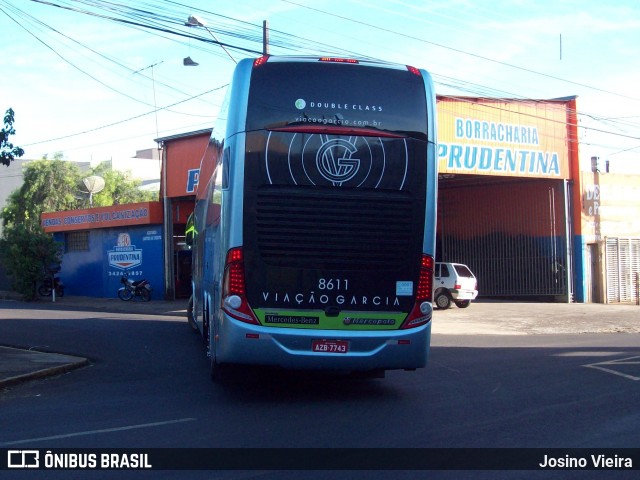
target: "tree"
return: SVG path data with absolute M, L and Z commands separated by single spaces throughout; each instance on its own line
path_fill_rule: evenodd
M 93 195 L 93 206 L 107 206 L 148 201 L 157 200 L 157 193 L 144 191 L 139 189 L 141 182 L 131 178 L 129 172 L 125 173 L 111 169 L 105 163 L 99 165 L 92 170 L 92 175 L 101 176 L 105 181 L 105 188 L 100 192 Z
M 18 224 L 3 230 L 3 235 L 0 239 L 0 258 L 7 272 L 13 281 L 13 288 L 23 295 L 24 299 L 28 301 L 35 299 L 37 283 L 43 279 L 45 274 L 45 267 L 51 264 L 60 264 L 62 251 L 59 244 L 53 240 L 53 236 L 44 233 L 40 227 L 36 231 L 30 230 L 25 224 Z
M 28 231 L 35 232 L 40 225 L 40 215 L 45 212 L 61 211 L 74 209 L 80 207 L 76 195 L 79 191 L 80 173 L 79 169 L 75 164 L 59 160 L 41 160 L 28 163 L 24 170 L 22 187 L 11 194 L 7 201 L 7 205 L 0 215 L 6 228 L 15 225 L 24 225 Z
M 15 158 L 24 155 L 24 150 L 19 147 L 15 147 L 9 140 L 10 135 L 16 134 L 13 126 L 14 120 L 14 112 L 10 107 L 6 112 L 4 118 L 4 126 L 0 131 L 0 162 L 8 167 Z
M 14 290 L 22 294 L 25 300 L 33 300 L 36 296 L 37 283 L 43 279 L 45 274 L 45 267 L 53 263 L 59 263 L 61 259 L 60 245 L 51 236 L 43 231 L 40 222 L 40 213 L 77 208 L 77 200 L 74 195 L 80 173 L 76 165 L 67 162 L 42 160 L 29 163 L 25 169 L 23 185 L 9 196 L 6 207 L 0 214 L 4 226 L 0 240 L 0 257 L 7 273 L 12 278 Z

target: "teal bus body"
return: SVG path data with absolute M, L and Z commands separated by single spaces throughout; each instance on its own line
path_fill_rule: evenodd
M 324 58 L 266 57 L 242 60 L 236 67 L 227 100 L 202 161 L 192 225 L 193 285 L 191 324 L 204 337 L 214 379 L 232 364 L 265 365 L 294 369 L 313 369 L 343 372 L 379 372 L 390 369 L 414 369 L 426 366 L 430 344 L 437 188 L 435 98 L 429 73 L 410 67 L 367 61 Z

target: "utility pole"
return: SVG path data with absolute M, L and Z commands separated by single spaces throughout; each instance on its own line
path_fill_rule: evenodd
M 264 20 L 263 23 L 263 55 L 268 55 L 269 53 L 269 37 L 268 20 Z
M 562 34 L 560 34 L 559 37 L 559 59 L 562 60 Z

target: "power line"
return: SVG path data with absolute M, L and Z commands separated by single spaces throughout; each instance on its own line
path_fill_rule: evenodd
M 150 24 L 146 24 L 131 20 L 104 15 L 86 10 L 79 9 L 54 3 L 50 1 L 40 0 L 31 0 L 31 1 L 42 4 L 95 17 L 104 19 L 131 26 L 141 27 L 147 29 L 161 32 L 168 33 L 186 38 L 190 38 L 214 44 L 231 48 L 237 50 L 256 55 L 260 55 L 261 51 L 216 41 L 205 37 L 189 34 L 181 31 L 168 29 L 170 28 Z
M 97 131 L 131 121 L 154 113 L 157 111 L 163 110 L 186 102 L 200 97 L 229 86 L 226 83 L 225 85 L 203 92 L 202 93 L 166 106 L 155 109 L 151 111 L 121 120 L 97 127 L 89 129 L 84 131 L 66 135 L 50 139 L 30 143 L 23 146 L 27 147 L 45 143 L 52 142 L 77 136 Z
M 187 34 L 170 27 L 181 25 L 170 9 L 153 4 L 154 9 L 160 10 L 161 14 L 148 10 L 135 8 L 116 2 L 77 0 L 75 2 L 109 11 L 113 13 L 124 15 L 125 19 L 100 14 L 69 6 L 65 6 L 42 0 L 31 0 L 39 3 L 101 18 L 106 20 L 119 22 L 135 28 L 140 28 L 155 34 L 159 32 L 215 44 L 208 38 L 197 35 Z M 377 26 L 300 4 L 290 0 L 282 0 L 283 2 L 349 21 L 421 42 L 430 44 L 460 53 L 550 78 L 629 99 L 636 99 L 595 87 L 575 82 L 467 52 L 399 32 Z M 437 84 L 481 95 L 496 95 L 514 98 L 519 96 L 489 87 L 459 79 L 433 74 Z M 196 10 L 243 25 L 242 29 L 225 29 L 225 33 L 249 42 L 261 42 L 261 36 L 250 32 L 261 30 L 260 26 L 200 9 Z M 279 48 L 304 50 L 301 40 L 305 40 L 311 46 L 313 41 L 278 31 Z M 636 136 L 627 135 L 590 127 L 579 127 L 584 129 L 627 138 L 640 139 Z M 162 3 L 188 8 L 192 7 L 175 1 L 166 0 Z M 260 51 L 224 43 L 232 49 L 240 48 L 255 53 L 260 53 Z M 605 120 L 581 111 L 579 115 L 587 116 L 597 121 Z M 344 50 L 359 57 L 374 58 Z M 521 97 L 522 101 L 536 101 L 534 100 Z M 635 127 L 631 122 L 626 126 Z M 216 32 L 221 31 L 216 26 Z M 222 45 L 221 41 L 216 44 Z
M 133 100 L 139 103 L 139 100 L 131 96 L 112 87 L 79 67 L 67 59 L 55 49 L 27 29 L 19 22 L 2 8 L 0 6 L 0 10 L 16 24 L 57 56 L 66 63 L 72 67 L 108 89 Z
M 101 58 L 131 73 L 139 73 L 140 70 L 136 71 L 121 62 L 102 53 L 73 38 L 45 23 L 33 16 L 9 4 L 16 14 L 26 21 L 43 27 L 87 50 Z M 30 31 L 21 23 L 0 9 L 21 28 L 61 58 L 68 64 L 110 90 L 143 105 L 150 106 L 156 106 L 138 98 L 121 91 L 85 71 L 69 60 L 63 57 L 59 52 Z M 152 80 L 160 85 L 178 93 L 182 95 L 191 95 L 173 86 L 167 84 L 159 80 L 152 79 L 145 74 L 139 74 L 145 78 Z M 197 116 L 202 116 L 189 113 L 172 110 L 166 110 L 180 115 Z M 5 5 L 8 3 L 3 1 Z
M 301 4 L 291 0 L 280 0 L 280 1 L 313 11 L 344 20 L 364 26 L 396 35 L 413 40 L 439 47 L 444 49 L 504 66 L 515 69 L 578 86 L 620 97 L 637 101 L 640 101 L 640 98 L 632 97 L 603 89 L 590 85 L 561 78 L 556 76 L 534 70 L 476 54 L 435 42 L 404 33 L 395 31 L 390 29 L 330 12 L 306 5 Z

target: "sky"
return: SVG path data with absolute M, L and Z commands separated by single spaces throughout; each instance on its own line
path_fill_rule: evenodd
M 432 74 L 437 94 L 525 99 L 549 99 L 577 95 L 582 161 L 594 155 L 609 160 L 612 173 L 640 173 L 640 1 L 602 2 L 598 0 L 383 0 L 27 0 L 0 0 L 0 44 L 3 48 L 0 70 L 0 114 L 12 107 L 15 113 L 13 143 L 24 148 L 26 160 L 62 154 L 65 159 L 97 163 L 103 160 L 134 157 L 137 151 L 156 147 L 154 139 L 212 127 L 237 60 L 261 55 L 263 21 L 269 24 L 270 54 L 301 54 L 369 57 L 424 68 Z M 184 26 L 189 15 L 195 15 L 207 26 Z M 183 66 L 184 57 L 190 57 L 198 66 Z

